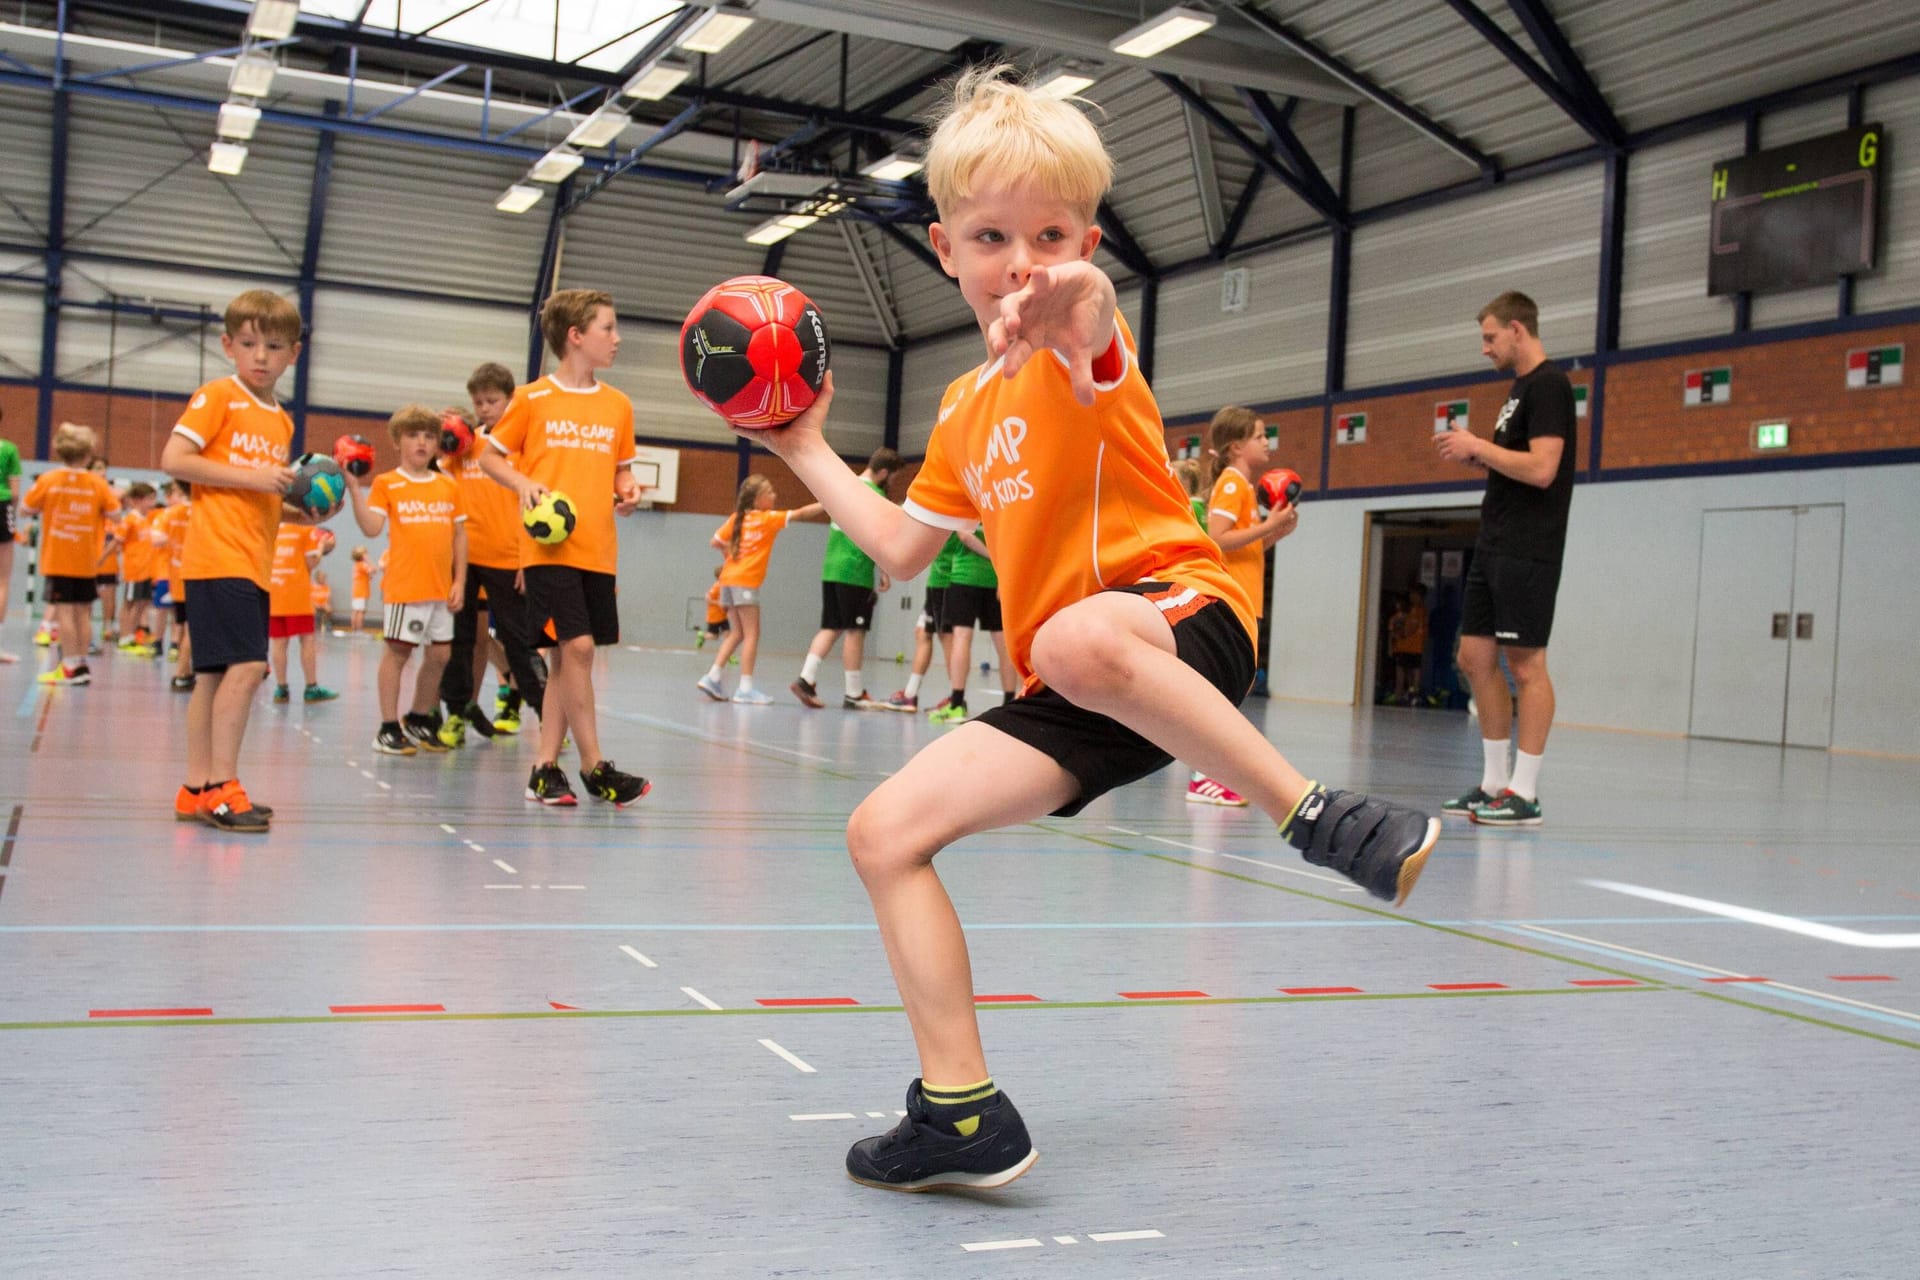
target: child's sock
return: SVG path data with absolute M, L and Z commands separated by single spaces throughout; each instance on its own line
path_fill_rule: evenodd
M 922 673 L 915 673 L 910 675 L 904 690 L 906 698 L 916 698 L 924 678 Z
M 818 673 L 823 661 L 823 656 L 809 652 L 804 661 L 800 678 L 811 685 L 817 684 Z
M 754 676 L 743 674 L 740 678 L 737 691 L 743 693 L 748 693 L 753 691 L 754 687 Z
M 951 693 L 949 703 L 950 707 L 959 709 L 964 711 L 966 707 L 966 694 L 964 688 L 954 688 Z
M 849 671 L 844 673 L 844 684 L 846 696 L 850 698 L 858 698 L 865 692 L 864 675 L 862 671 Z
M 707 675 L 707 679 L 713 682 L 718 683 L 722 678 L 723 673 L 720 665 L 717 663 L 709 667 Z
M 977 1129 L 983 1104 L 999 1091 L 990 1077 L 976 1084 L 957 1086 L 937 1086 L 921 1082 L 921 1093 L 929 1118 L 935 1125 L 962 1137 L 971 1137 Z

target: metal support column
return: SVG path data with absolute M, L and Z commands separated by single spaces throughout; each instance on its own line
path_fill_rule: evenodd
M 50 171 L 46 244 L 44 256 L 44 307 L 42 324 L 34 457 L 44 459 L 50 456 L 59 325 L 63 287 L 70 93 L 62 87 L 52 93 Z
M 1589 474 L 1596 476 L 1601 468 L 1606 379 L 1611 356 L 1619 348 L 1629 156 L 1625 151 L 1613 151 L 1606 158 L 1603 197 L 1596 327 L 1594 341 L 1594 372 L 1589 404 Z
M 903 345 L 888 349 L 885 420 L 883 430 L 883 446 L 898 450 L 903 406 L 904 372 L 906 349 Z
M 1332 235 L 1328 322 L 1324 385 L 1324 393 L 1330 397 L 1345 391 L 1345 362 L 1350 294 L 1352 231 L 1349 225 L 1334 222 Z M 1338 189 L 1339 204 L 1344 210 L 1350 202 L 1355 108 L 1347 107 L 1343 112 Z
M 307 412 L 310 396 L 314 333 L 314 312 L 317 277 L 333 163 L 335 134 L 323 131 L 318 136 L 311 182 L 308 214 L 298 287 L 298 308 L 306 329 L 305 340 L 296 361 L 291 413 L 294 421 L 293 452 L 296 456 L 304 451 Z M 338 115 L 341 105 L 334 100 L 324 103 L 324 113 L 330 117 Z
M 1142 281 L 1140 301 L 1140 326 L 1136 334 L 1137 356 L 1142 375 L 1150 385 L 1154 376 L 1157 329 L 1158 297 L 1160 280 L 1152 278 Z
M 1855 277 L 1851 274 L 1840 276 L 1837 288 L 1836 317 L 1843 320 L 1853 316 L 1855 307 Z M 1850 88 L 1847 97 L 1847 127 L 1851 129 L 1861 127 L 1864 115 L 1863 88 L 1858 83 Z

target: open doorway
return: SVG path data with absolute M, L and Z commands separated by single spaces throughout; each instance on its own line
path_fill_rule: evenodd
M 1469 697 L 1455 664 L 1465 577 L 1479 532 L 1480 514 L 1476 506 L 1378 511 L 1369 515 L 1365 602 L 1356 703 L 1464 710 Z

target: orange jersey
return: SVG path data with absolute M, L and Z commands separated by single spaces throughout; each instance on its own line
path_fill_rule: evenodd
M 438 471 L 414 476 L 398 469 L 376 476 L 367 497 L 368 509 L 386 514 L 391 567 L 383 585 L 383 601 L 389 605 L 447 600 L 453 584 L 455 529 L 467 521 L 460 484 Z
M 117 577 L 121 574 L 121 551 L 119 545 L 108 541 L 109 536 L 116 532 L 111 520 L 102 523 L 99 551 L 96 561 L 96 575 L 111 575 Z
M 365 560 L 353 561 L 352 598 L 358 600 L 366 600 L 370 598 L 373 567 L 371 563 Z
M 717 579 L 708 590 L 706 597 L 706 623 L 710 626 L 726 621 L 726 613 L 720 602 L 720 595 L 721 585 Z
M 1031 665 L 1031 646 L 1038 627 L 1061 609 L 1102 590 L 1151 581 L 1173 583 L 1227 603 L 1253 638 L 1253 607 L 1222 561 L 1217 544 L 1195 523 L 1187 495 L 1170 471 L 1160 411 L 1134 361 L 1131 334 L 1120 320 L 1121 368 L 1114 381 L 1098 383 L 1095 405 L 1082 407 L 1074 398 L 1065 361 L 1049 352 L 1038 354 L 1012 379 L 1003 378 L 999 359 L 974 369 L 948 386 L 922 467 L 910 487 L 904 509 L 921 523 L 962 532 L 982 524 L 994 557 L 1012 662 L 1028 690 L 1038 686 Z
M 1215 482 L 1208 503 L 1209 523 L 1215 514 L 1232 520 L 1231 529 L 1242 530 L 1252 527 L 1258 520 L 1253 483 L 1233 467 L 1225 467 Z M 1221 554 L 1229 570 L 1250 598 L 1256 618 L 1260 616 L 1264 573 L 1264 548 L 1258 539 L 1244 546 L 1230 550 L 1222 549 Z
M 314 608 L 310 566 L 306 558 L 309 552 L 317 551 L 319 544 L 318 531 L 312 527 L 284 522 L 278 531 L 270 580 L 270 614 L 275 617 L 295 616 L 311 612 Z
M 570 390 L 550 377 L 517 388 L 506 412 L 485 438 L 505 456 L 519 455 L 514 466 L 537 483 L 568 496 L 576 510 L 577 526 L 564 542 L 551 546 L 539 544 L 523 533 L 518 536 L 518 565 L 564 565 L 612 575 L 617 569 L 617 539 L 613 511 L 615 474 L 634 454 L 632 404 L 625 394 L 601 382 L 589 390 Z
M 735 521 L 731 516 L 716 534 L 726 555 L 717 585 L 758 589 L 763 584 L 776 537 L 788 526 L 792 511 L 751 510 L 745 513 L 745 521 L 737 554 L 730 550 Z
M 40 474 L 21 501 L 25 509 L 41 515 L 40 571 L 49 576 L 95 579 L 101 571 L 98 567 L 108 516 L 119 509 L 119 499 L 106 480 L 97 474 L 71 467 L 59 467 Z
M 505 569 L 518 568 L 522 527 L 517 494 L 491 479 L 480 468 L 479 459 L 488 446 L 484 437 L 476 438 L 471 449 L 452 469 L 466 505 L 469 564 Z
M 244 578 L 268 590 L 282 502 L 280 494 L 195 484 L 192 505 L 193 533 L 184 565 L 186 579 Z M 293 421 L 281 406 L 260 401 L 234 376 L 201 387 L 173 429 L 198 445 L 203 458 L 240 468 L 263 469 L 287 466 L 293 433 Z
M 123 515 L 118 528 L 118 535 L 123 545 L 122 560 L 125 578 L 132 582 L 148 581 L 154 577 L 155 552 L 149 536 L 151 517 L 137 509 L 129 509 Z
M 184 601 L 186 588 L 183 575 L 184 553 L 191 521 L 191 502 L 179 501 L 159 511 L 150 523 L 149 536 L 156 549 L 155 573 L 159 576 L 163 568 L 169 583 L 169 595 L 176 604 Z M 164 548 L 164 559 L 159 558 Z

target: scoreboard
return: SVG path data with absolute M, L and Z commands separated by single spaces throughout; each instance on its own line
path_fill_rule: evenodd
M 1833 283 L 1837 278 L 1870 270 L 1874 265 L 1879 232 L 1881 179 L 1886 141 L 1884 129 L 1876 123 L 1715 163 L 1712 173 L 1708 293 L 1712 295 L 1783 290 Z

